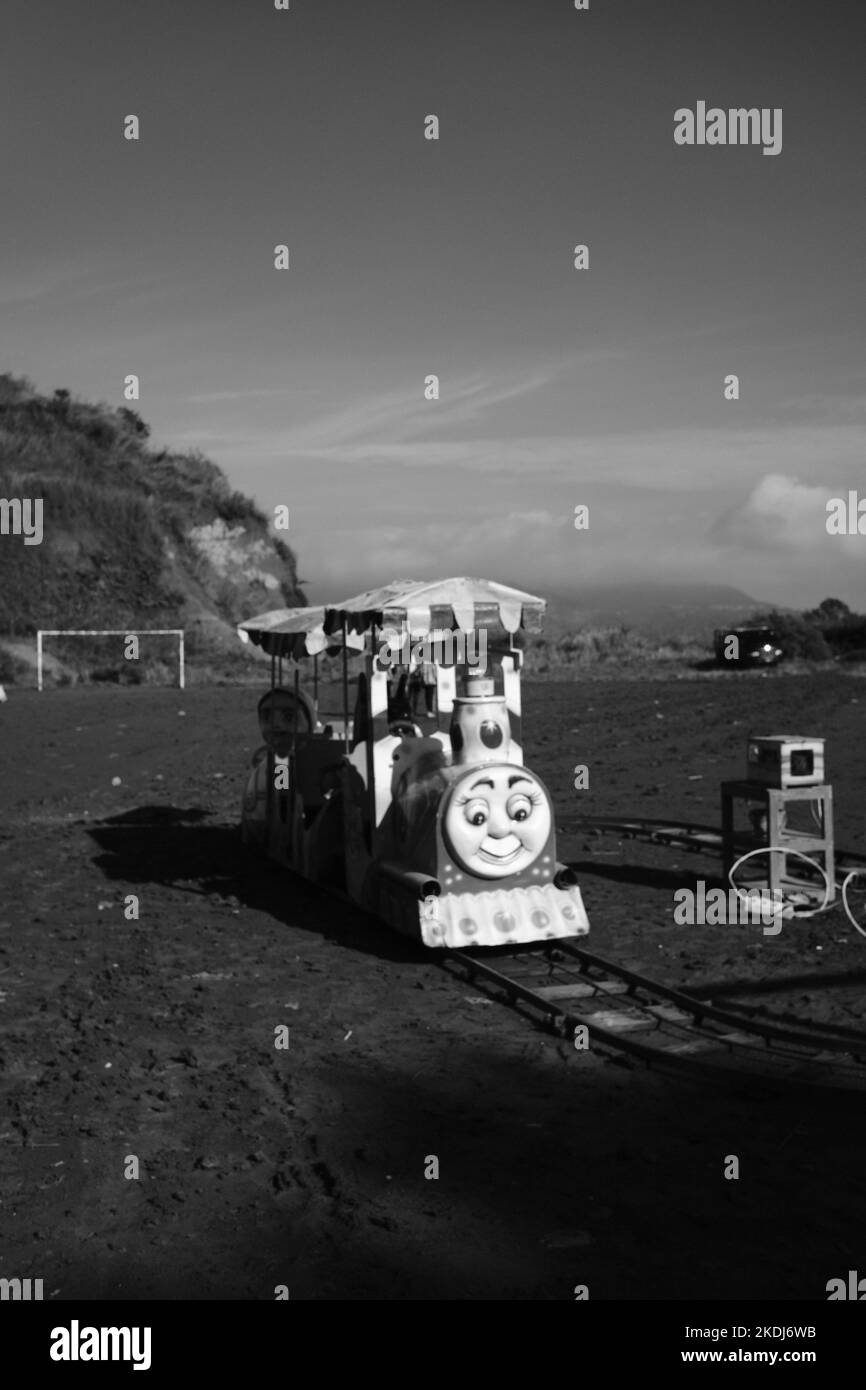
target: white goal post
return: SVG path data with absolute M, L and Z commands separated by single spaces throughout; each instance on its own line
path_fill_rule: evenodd
M 37 687 L 40 693 L 43 689 L 43 638 L 47 636 L 82 636 L 86 637 L 172 635 L 178 637 L 178 659 L 179 675 L 178 684 L 181 689 L 185 689 L 185 662 L 184 629 L 146 629 L 124 628 L 109 630 L 51 630 L 43 629 L 37 630 Z

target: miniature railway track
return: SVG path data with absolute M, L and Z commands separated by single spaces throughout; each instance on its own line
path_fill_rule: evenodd
M 622 839 L 633 839 L 643 842 L 680 848 L 692 853 L 707 853 L 721 856 L 722 836 L 719 829 L 690 822 L 636 818 L 583 818 L 569 823 L 568 831 L 596 836 L 614 835 Z M 866 867 L 866 853 L 836 849 L 836 875 Z M 734 845 L 745 851 L 756 846 L 754 837 L 743 834 L 734 837 Z
M 481 959 L 461 951 L 448 952 L 443 964 L 451 972 L 471 979 L 492 995 L 499 995 L 520 1012 L 541 1016 L 553 1031 L 572 1038 L 579 1027 L 587 1030 L 590 1047 L 666 1070 L 698 1072 L 722 1080 L 752 1083 L 760 1087 L 808 1086 L 824 1089 L 866 1089 L 866 1033 L 808 1024 L 794 1026 L 734 1013 L 592 954 L 568 942 L 559 941 L 537 946 L 503 949 Z

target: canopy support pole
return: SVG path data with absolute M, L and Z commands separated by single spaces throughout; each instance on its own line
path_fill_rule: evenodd
M 272 746 L 268 744 L 266 757 L 267 771 L 266 794 L 266 821 L 269 850 L 273 842 L 274 833 L 273 826 L 273 820 L 276 801 L 275 792 L 275 755 Z M 276 654 L 272 651 L 270 655 L 270 683 L 272 692 L 275 684 Z
M 297 663 L 295 663 L 294 676 L 294 694 L 295 698 L 293 710 L 292 749 L 293 765 L 293 776 L 294 776 L 297 742 L 299 699 L 299 669 Z
M 349 753 L 349 714 L 348 691 L 348 669 L 347 646 L 347 621 L 344 616 L 342 624 L 342 675 L 344 718 L 344 742 L 345 752 Z

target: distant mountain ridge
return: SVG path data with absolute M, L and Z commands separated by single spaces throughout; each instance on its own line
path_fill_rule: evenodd
M 586 587 L 574 594 L 546 592 L 548 603 L 544 627 L 545 635 L 553 639 L 584 627 L 626 626 L 652 635 L 706 636 L 714 627 L 746 620 L 755 611 L 768 606 L 733 586 L 720 585 L 653 585 L 624 584 Z
M 38 394 L 26 380 L 0 374 L 0 499 L 43 498 L 43 538 L 40 544 L 25 544 L 22 535 L 0 534 L 0 634 L 30 637 L 36 628 L 181 627 L 219 644 L 236 642 L 235 624 L 243 618 L 272 607 L 305 605 L 306 599 L 298 585 L 295 554 L 274 535 L 267 518 L 248 497 L 231 489 L 220 467 L 198 453 L 151 449 L 148 425 L 132 410 L 84 403 L 59 390 L 49 397 Z

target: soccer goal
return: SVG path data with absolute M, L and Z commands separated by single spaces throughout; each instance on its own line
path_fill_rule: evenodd
M 184 629 L 136 629 L 125 628 L 109 630 L 53 630 L 41 629 L 37 631 L 37 686 L 39 691 L 43 691 L 43 638 L 48 637 L 122 637 L 127 640 L 134 638 L 150 636 L 176 636 L 178 640 L 178 685 L 181 689 L 185 688 L 185 660 Z

